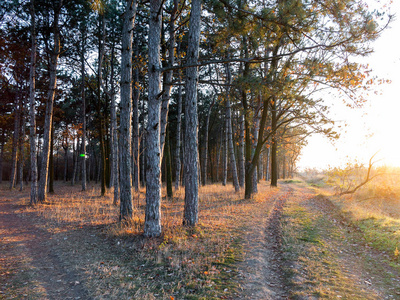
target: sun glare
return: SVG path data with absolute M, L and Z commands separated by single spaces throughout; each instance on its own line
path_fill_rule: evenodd
M 332 99 L 331 117 L 335 120 L 341 137 L 333 144 L 327 139 L 321 136 L 314 136 L 309 139 L 308 144 L 303 150 L 301 159 L 299 163 L 299 168 L 318 168 L 322 169 L 332 166 L 340 166 L 347 162 L 356 160 L 361 163 L 368 163 L 369 158 L 377 152 L 376 159 L 380 165 L 400 166 L 400 140 L 398 133 L 400 126 L 400 75 L 399 71 L 400 63 L 400 54 L 398 50 L 396 37 L 400 36 L 400 21 L 398 17 L 374 44 L 374 53 L 363 59 L 363 63 L 368 64 L 373 71 L 373 75 L 392 82 L 376 86 L 376 92 L 369 93 L 366 97 L 368 101 L 363 108 L 351 109 L 342 105 L 340 99 Z M 400 1 L 392 1 L 392 12 L 400 15 Z

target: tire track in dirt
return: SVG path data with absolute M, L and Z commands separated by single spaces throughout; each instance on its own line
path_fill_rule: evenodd
M 256 212 L 252 222 L 253 226 L 251 232 L 246 236 L 248 249 L 249 249 L 244 261 L 239 268 L 242 279 L 242 295 L 241 299 L 256 299 L 273 300 L 288 299 L 288 289 L 283 271 L 284 263 L 282 248 L 282 236 L 281 219 L 284 206 L 287 200 L 292 194 L 291 189 L 285 185 L 272 202 L 267 200 L 265 210 L 260 212 Z M 256 218 L 260 218 L 261 222 L 255 223 Z
M 7 202 L 7 200 L 0 201 L 0 232 L 2 236 L 0 242 L 2 249 L 8 249 L 8 252 L 1 253 L 8 266 L 18 266 L 11 272 L 4 274 L 0 280 L 2 288 L 0 296 L 6 299 L 13 298 L 7 289 L 13 281 L 21 277 L 21 268 L 28 269 L 24 278 L 28 277 L 28 281 L 20 284 L 31 286 L 32 290 L 30 294 L 26 293 L 18 296 L 22 297 L 46 299 L 91 299 L 91 298 L 81 282 L 80 277 L 63 262 L 60 257 L 59 251 L 69 251 L 62 248 L 62 239 L 35 225 L 29 216 L 20 217 L 14 212 L 22 208 Z M 13 255 L 11 255 L 9 250 L 12 250 Z

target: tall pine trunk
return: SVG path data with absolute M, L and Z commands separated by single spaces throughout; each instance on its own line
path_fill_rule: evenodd
M 277 126 L 277 122 L 276 105 L 274 100 L 271 106 L 271 128 L 272 132 L 271 147 L 271 154 L 270 152 L 271 160 L 271 181 L 270 185 L 273 187 L 277 187 L 278 175 L 277 154 L 277 143 L 276 134 Z
M 230 94 L 231 74 L 229 64 L 226 64 L 227 83 L 226 98 L 226 116 L 225 114 L 227 125 L 227 134 L 228 150 L 230 159 L 230 163 L 233 180 L 233 184 L 235 188 L 235 192 L 238 192 L 240 190 L 237 171 L 236 161 L 235 157 L 233 140 L 232 125 L 232 115 L 230 99 Z
M 198 71 L 198 67 L 195 66 L 186 68 L 186 77 L 185 124 L 185 137 L 184 141 L 185 147 L 185 200 L 183 222 L 184 225 L 193 226 L 197 224 L 198 220 L 198 124 L 197 101 Z M 201 0 L 193 0 L 191 9 L 189 31 L 187 57 L 187 65 L 196 65 L 198 62 L 201 25 Z
M 148 97 L 148 118 L 146 142 L 146 155 L 147 159 L 146 164 L 146 207 L 145 214 L 144 235 L 148 237 L 155 237 L 161 235 L 161 153 L 160 135 L 161 93 L 160 50 L 162 18 L 161 14 L 163 1 L 159 0 L 150 0 L 150 7 L 149 31 L 148 46 L 148 76 L 149 80 Z
M 224 119 L 223 139 L 223 145 L 222 150 L 223 148 L 222 156 L 223 176 L 223 180 L 222 182 L 223 186 L 226 186 L 227 182 L 228 168 L 228 154 L 227 156 L 228 150 L 228 135 L 227 137 L 228 129 L 228 125 L 226 117 Z
M 133 80 L 134 84 L 133 91 L 133 130 L 132 134 L 133 140 L 133 150 L 132 148 L 133 165 L 132 174 L 133 186 L 136 192 L 140 191 L 139 190 L 139 185 L 140 159 L 139 155 L 140 151 L 140 147 L 139 116 L 139 101 L 140 97 L 139 74 L 139 69 L 137 65 L 133 70 L 134 76 Z M 135 55 L 136 59 L 139 59 L 139 52 L 138 45 L 139 39 L 136 34 L 135 43 Z
M 210 118 L 213 106 L 214 106 L 215 102 L 215 98 L 214 98 L 207 111 L 206 119 L 204 131 L 204 142 L 203 161 L 202 166 L 203 170 L 202 174 L 203 176 L 202 180 L 202 184 L 204 187 L 207 183 L 207 175 L 208 155 L 208 150 L 209 128 Z
M 25 117 L 24 108 L 23 108 L 21 112 L 21 125 L 20 123 L 21 131 L 19 137 L 19 161 L 18 176 L 18 180 L 20 187 L 20 191 L 24 190 L 23 189 L 23 184 L 24 178 L 23 180 L 24 162 L 25 158 L 24 157 L 24 151 L 25 131 L 26 126 Z M 25 103 L 22 103 L 22 107 L 26 107 L 25 106 Z
M 170 96 L 171 92 L 173 75 L 173 71 L 171 70 L 164 73 L 163 82 L 162 100 L 160 122 L 161 126 L 160 131 L 160 140 L 161 156 L 161 160 L 162 160 L 166 135 L 168 116 Z M 176 15 L 178 8 L 178 1 L 174 0 L 174 6 L 171 12 L 169 24 L 169 32 L 168 55 L 168 61 L 165 56 L 166 49 L 163 49 L 163 61 L 167 61 L 167 67 L 173 67 L 175 60 L 175 55 L 174 51 L 175 47 L 175 25 Z M 165 45 L 165 41 L 163 41 L 163 45 Z
M 133 31 L 136 13 L 137 4 L 136 0 L 127 1 L 124 15 L 122 39 L 121 73 L 121 105 L 120 128 L 120 176 L 120 220 L 124 220 L 132 218 L 133 209 L 132 206 L 132 191 L 131 168 L 131 148 L 132 128 L 131 124 L 132 120 L 132 58 L 133 52 L 132 47 L 133 35 Z
M 82 167 L 82 191 L 86 191 L 86 134 L 86 108 L 85 85 L 85 56 L 84 58 L 85 50 L 85 33 L 83 28 L 81 31 L 82 32 L 81 51 L 81 90 L 82 112 L 82 150 L 81 157 L 82 163 L 81 161 Z
M 245 175 L 245 168 L 244 149 L 245 145 L 244 140 L 244 116 L 242 113 L 239 118 L 239 123 L 240 121 L 239 128 L 239 132 L 240 130 L 239 137 L 238 157 L 239 163 L 239 184 L 242 189 L 244 187 Z
M 19 140 L 20 130 L 20 122 L 22 106 L 21 105 L 21 100 L 22 96 L 20 92 L 17 93 L 17 98 L 15 99 L 14 110 L 14 129 L 12 147 L 11 168 L 11 172 L 9 190 L 13 189 L 16 185 L 17 175 L 18 151 Z
M 57 79 L 57 67 L 60 50 L 60 35 L 58 25 L 60 11 L 63 4 L 63 0 L 59 0 L 52 5 L 55 5 L 53 27 L 54 43 L 54 47 L 50 54 L 49 69 L 50 78 L 49 85 L 49 89 L 46 104 L 45 118 L 43 138 L 43 147 L 41 165 L 39 186 L 38 189 L 38 201 L 42 202 L 46 201 L 47 193 L 48 170 L 49 166 L 50 144 L 52 124 L 53 122 L 53 110 Z
M 52 124 L 51 135 L 50 151 L 49 166 L 49 193 L 54 193 L 54 124 Z
M 176 164 L 175 183 L 175 190 L 178 190 L 180 186 L 181 168 L 181 131 L 182 109 L 182 98 L 181 73 L 182 75 L 181 70 L 178 70 L 178 85 L 177 116 L 177 120 L 176 141 L 176 145 L 175 160 Z M 178 58 L 180 54 L 180 42 L 178 45 Z

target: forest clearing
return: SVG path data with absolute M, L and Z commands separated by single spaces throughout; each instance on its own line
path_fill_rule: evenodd
M 352 198 L 336 197 L 321 174 L 313 175 L 280 182 L 280 187 L 271 189 L 266 183 L 260 183 L 260 192 L 252 200 L 246 200 L 230 186 L 210 185 L 200 189 L 200 210 L 201 222 L 194 228 L 182 226 L 183 200 L 180 194 L 171 199 L 164 198 L 162 208 L 164 233 L 160 238 L 147 239 L 143 237 L 144 199 L 143 191 L 135 195 L 134 220 L 125 224 L 118 223 L 118 207 L 114 206 L 111 195 L 99 197 L 95 186 L 82 193 L 78 188 L 60 184 L 57 195 L 49 195 L 49 202 L 38 206 L 27 206 L 30 197 L 27 192 L 10 192 L 3 186 L 1 190 L 1 230 L 0 299 L 266 299 L 400 299 L 400 262 L 398 248 L 400 244 L 400 217 L 399 192 L 394 182 L 387 181 L 385 186 L 371 184 Z M 366 192 L 375 192 L 373 201 L 361 201 Z M 392 191 L 389 198 L 387 190 Z

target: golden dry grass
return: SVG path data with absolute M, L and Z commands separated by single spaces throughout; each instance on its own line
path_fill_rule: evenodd
M 113 190 L 108 191 L 104 197 L 100 197 L 100 188 L 91 184 L 86 192 L 82 192 L 79 185 L 73 186 L 58 183 L 55 188 L 56 193 L 48 196 L 48 202 L 34 207 L 27 206 L 20 211 L 24 214 L 37 214 L 40 218 L 39 226 L 55 233 L 66 233 L 85 234 L 85 229 L 100 228 L 107 241 L 103 246 L 85 236 L 76 239 L 68 238 L 64 247 L 69 249 L 71 264 L 75 264 L 78 271 L 84 269 L 87 287 L 99 300 L 109 297 L 125 299 L 130 294 L 139 299 L 167 299 L 171 296 L 179 298 L 185 295 L 193 294 L 208 298 L 218 295 L 234 295 L 236 289 L 231 280 L 235 273 L 235 262 L 243 257 L 240 240 L 247 222 L 252 218 L 255 210 L 260 210 L 266 200 L 274 195 L 279 190 L 270 188 L 266 181 L 259 184 L 259 192 L 252 200 L 244 200 L 244 193 L 236 193 L 231 185 L 224 186 L 217 184 L 200 187 L 199 196 L 199 223 L 195 228 L 182 227 L 184 188 L 174 192 L 174 197 L 170 199 L 162 198 L 162 219 L 163 233 L 161 237 L 156 239 L 146 239 L 142 238 L 145 204 L 145 190 L 141 189 L 133 198 L 134 216 L 131 222 L 118 223 L 119 207 L 113 205 Z M 19 204 L 29 204 L 29 187 L 22 192 L 14 192 L 13 199 L 17 195 Z M 4 188 L 0 193 L 9 194 Z M 81 233 L 75 229 L 83 228 Z

